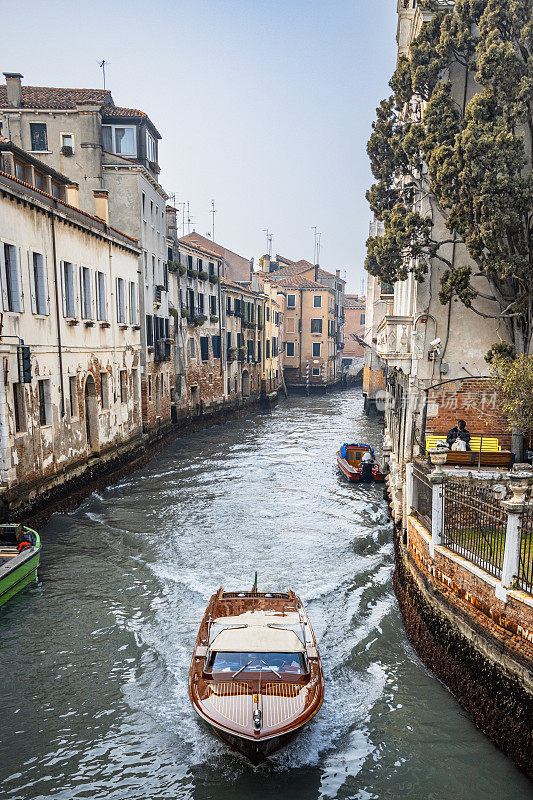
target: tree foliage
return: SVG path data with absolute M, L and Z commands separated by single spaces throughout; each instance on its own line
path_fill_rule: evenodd
M 532 351 L 533 311 L 533 180 L 531 171 L 533 134 L 533 28 L 531 0 L 457 0 L 454 10 L 437 10 L 410 47 L 409 58 L 401 56 L 390 84 L 394 94 L 380 105 L 367 148 L 375 181 L 367 195 L 373 213 L 384 222 L 385 236 L 368 239 L 367 270 L 389 283 L 406 278 L 410 270 L 422 281 L 432 259 L 444 265 L 439 297 L 443 304 L 457 299 L 477 313 L 476 298 L 485 296 L 495 310 L 481 315 L 504 319 L 518 353 Z M 437 211 L 443 217 L 450 236 L 434 239 L 433 217 Z M 428 217 L 421 216 L 421 198 L 429 197 L 431 211 Z M 467 86 L 471 95 L 472 75 L 475 79 L 475 93 L 467 103 Z M 485 277 L 487 291 L 481 294 L 479 276 Z
M 503 352 L 493 356 L 490 362 L 490 369 L 494 388 L 501 410 L 508 420 L 510 428 L 529 438 L 533 437 L 533 355 L 521 354 L 515 357 L 509 352 Z

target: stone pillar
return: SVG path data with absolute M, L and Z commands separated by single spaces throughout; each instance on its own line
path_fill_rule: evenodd
M 406 473 L 405 477 L 406 489 L 406 514 L 410 516 L 414 503 L 414 491 L 413 468 L 413 462 L 411 461 L 406 463 Z
M 501 580 L 502 586 L 506 589 L 512 588 L 519 569 L 521 538 L 521 520 L 523 512 L 528 508 L 529 504 L 526 500 L 526 493 L 533 483 L 533 471 L 529 470 L 529 465 L 523 465 L 517 464 L 511 473 L 509 473 L 510 486 L 513 496 L 510 500 L 502 501 L 502 505 L 508 513 L 505 544 Z
M 388 471 L 390 470 L 390 462 L 392 450 L 393 446 L 391 438 L 388 432 L 385 433 L 382 450 L 383 456 L 383 464 L 384 468 Z
M 428 451 L 431 457 L 431 461 L 435 468 L 429 475 L 428 479 L 432 487 L 432 539 L 430 545 L 430 554 L 432 558 L 434 554 L 434 547 L 441 544 L 444 528 L 444 485 L 447 479 L 447 473 L 441 468 L 446 461 L 447 449 L 441 448 L 434 448 Z

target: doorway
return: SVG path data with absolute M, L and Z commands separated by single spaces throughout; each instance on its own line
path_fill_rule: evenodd
M 94 452 L 99 449 L 98 414 L 98 405 L 95 381 L 93 376 L 89 374 L 86 379 L 84 394 L 85 418 L 87 442 L 90 450 Z
M 250 395 L 250 376 L 248 371 L 244 370 L 242 373 L 242 394 L 245 398 Z

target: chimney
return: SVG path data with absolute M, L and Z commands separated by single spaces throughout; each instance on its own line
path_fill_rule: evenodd
M 79 187 L 77 183 L 66 186 L 66 200 L 67 204 L 79 209 Z
M 15 73 L 3 72 L 6 79 L 7 101 L 8 108 L 20 108 L 22 104 L 22 93 L 21 80 L 24 76 L 19 73 Z
M 339 278 L 340 278 L 341 274 L 341 270 L 340 269 L 336 269 L 336 277 Z
M 108 195 L 110 193 L 106 190 L 94 190 L 93 192 L 95 200 L 95 215 L 107 224 L 108 226 L 109 222 Z
M 315 282 L 318 282 L 318 275 L 319 265 L 317 264 L 315 264 L 314 269 L 314 278 Z

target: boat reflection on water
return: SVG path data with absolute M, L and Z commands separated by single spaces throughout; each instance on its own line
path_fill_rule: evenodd
M 228 591 L 221 588 L 210 600 L 199 630 L 189 677 L 190 698 L 196 711 L 226 743 L 246 756 L 253 764 L 257 764 L 290 741 L 294 736 L 319 710 L 324 697 L 324 679 L 313 630 L 301 601 L 293 592 Z

